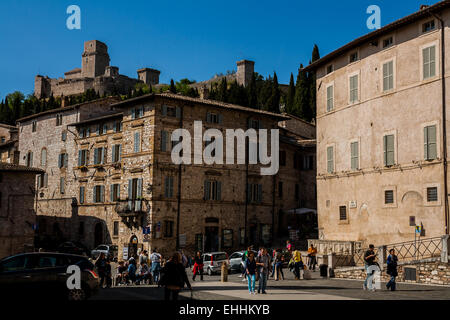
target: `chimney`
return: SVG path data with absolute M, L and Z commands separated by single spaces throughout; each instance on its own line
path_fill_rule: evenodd
M 421 5 L 420 8 L 420 10 L 423 10 L 428 8 L 430 6 L 428 5 Z

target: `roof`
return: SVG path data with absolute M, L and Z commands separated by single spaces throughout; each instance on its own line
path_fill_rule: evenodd
M 12 164 L 1 162 L 0 163 L 0 171 L 9 171 L 20 172 L 39 173 L 44 173 L 45 171 L 41 169 L 37 168 L 29 167 L 22 165 Z
M 266 111 L 257 109 L 250 108 L 232 104 L 226 103 L 219 101 L 206 99 L 196 98 L 175 94 L 169 93 L 165 93 L 155 94 L 151 93 L 151 94 L 144 95 L 136 98 L 126 100 L 112 105 L 114 107 L 120 107 L 130 103 L 147 99 L 153 97 L 159 97 L 183 101 L 187 101 L 201 104 L 210 105 L 216 107 L 233 110 L 246 112 L 259 114 L 273 117 L 282 120 L 287 120 L 291 119 L 287 116 Z
M 81 73 L 82 69 L 80 68 L 76 68 L 67 72 L 65 72 L 66 76 L 68 74 Z
M 1 127 L 14 130 L 14 129 L 17 130 L 17 127 L 6 124 L 0 123 L 0 127 Z
M 316 147 L 316 140 L 314 139 L 303 139 L 299 137 L 289 136 L 284 135 L 280 135 L 280 142 L 281 142 L 293 145 L 299 147 Z
M 7 147 L 5 146 L 13 145 L 18 142 L 17 138 L 16 140 L 9 140 L 3 143 L 0 143 L 0 148 Z
M 89 101 L 73 105 L 70 106 L 57 108 L 49 110 L 35 114 L 21 118 L 16 121 L 16 123 L 27 121 L 45 115 L 62 112 L 75 109 L 81 106 L 89 104 L 95 104 L 95 103 L 104 101 L 109 100 L 115 100 L 111 102 L 116 102 L 119 98 L 114 96 L 110 96 L 110 97 L 103 98 Z
M 86 120 L 75 123 L 70 124 L 67 126 L 76 126 L 83 125 L 96 122 L 99 121 L 109 119 L 119 118 L 123 117 L 123 113 L 114 113 L 106 115 L 105 115 L 98 117 L 87 119 Z
M 393 22 L 381 28 L 354 40 L 334 51 L 304 68 L 307 71 L 315 69 L 324 64 L 337 57 L 343 53 L 350 50 L 379 37 L 391 32 L 404 26 L 410 24 L 427 16 L 431 16 L 431 13 L 435 13 L 444 9 L 450 6 L 450 0 L 444 0 L 432 5 L 424 8 L 412 14 L 400 19 Z

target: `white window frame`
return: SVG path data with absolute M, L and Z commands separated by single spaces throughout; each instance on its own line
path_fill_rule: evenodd
M 348 76 L 347 84 L 348 86 L 347 95 L 348 93 L 348 104 L 350 105 L 359 103 L 360 101 L 361 92 L 360 87 L 360 72 L 358 69 L 358 71 L 351 73 Z M 355 101 L 351 101 L 351 87 L 350 82 L 352 77 L 356 76 L 358 77 L 357 86 L 357 97 Z
M 382 208 L 397 208 L 397 186 L 393 185 L 387 185 L 382 187 L 381 199 L 382 203 Z M 393 203 L 389 204 L 386 204 L 385 201 L 385 191 L 389 191 L 387 190 L 392 190 L 393 192 Z
M 380 77 L 381 89 L 382 93 L 389 93 L 395 90 L 396 88 L 396 58 L 394 57 L 392 58 L 391 58 L 381 62 L 381 70 Z M 384 66 L 392 61 L 392 88 L 385 89 L 384 86 Z
M 421 142 L 422 140 L 421 148 L 422 152 L 421 150 L 422 157 L 421 155 L 421 160 L 425 160 L 425 158 L 424 145 L 425 141 L 423 141 L 423 135 L 424 129 L 425 127 L 434 126 L 436 127 L 436 155 L 437 159 L 441 159 L 441 149 L 440 151 L 441 145 L 440 141 L 441 139 L 440 132 L 440 128 L 439 121 L 435 120 L 435 121 L 426 122 L 421 124 Z
M 423 191 L 422 189 L 423 195 L 423 205 L 427 207 L 434 207 L 441 206 L 442 204 L 442 199 L 443 195 L 441 193 L 441 187 L 440 183 L 431 183 L 423 185 Z M 428 202 L 427 195 L 427 190 L 428 188 L 432 188 L 434 187 L 438 188 L 437 189 L 438 200 L 434 202 Z
M 419 47 L 420 65 L 420 78 L 422 82 L 432 81 L 439 77 L 440 75 L 440 44 L 438 40 L 432 42 L 430 42 L 423 45 Z M 423 50 L 431 47 L 435 45 L 435 75 L 427 78 L 425 80 L 424 75 L 424 61 Z
M 326 108 L 326 113 L 334 111 L 335 107 L 335 92 L 334 81 L 333 81 L 327 85 L 326 88 L 326 104 L 325 102 Z M 332 96 L 330 99 L 328 96 L 328 90 L 331 86 L 332 90 Z M 328 101 L 331 100 L 332 104 L 331 108 L 329 110 L 328 105 Z

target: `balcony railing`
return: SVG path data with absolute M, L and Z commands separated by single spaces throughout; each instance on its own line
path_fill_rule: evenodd
M 140 214 L 146 211 L 145 209 L 146 205 L 144 200 L 142 199 L 135 199 L 131 200 L 118 200 L 116 204 L 116 212 L 121 216 L 125 217 L 126 216 L 135 216 Z

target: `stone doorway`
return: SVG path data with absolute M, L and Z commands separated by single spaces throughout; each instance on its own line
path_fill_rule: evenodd
M 219 235 L 218 237 L 219 231 L 219 227 L 213 226 L 209 226 L 205 227 L 205 243 L 204 248 L 205 252 L 214 252 L 219 250 Z
M 137 257 L 138 247 L 138 239 L 136 235 L 133 235 L 130 239 L 130 241 L 128 245 L 128 258 L 135 257 Z

